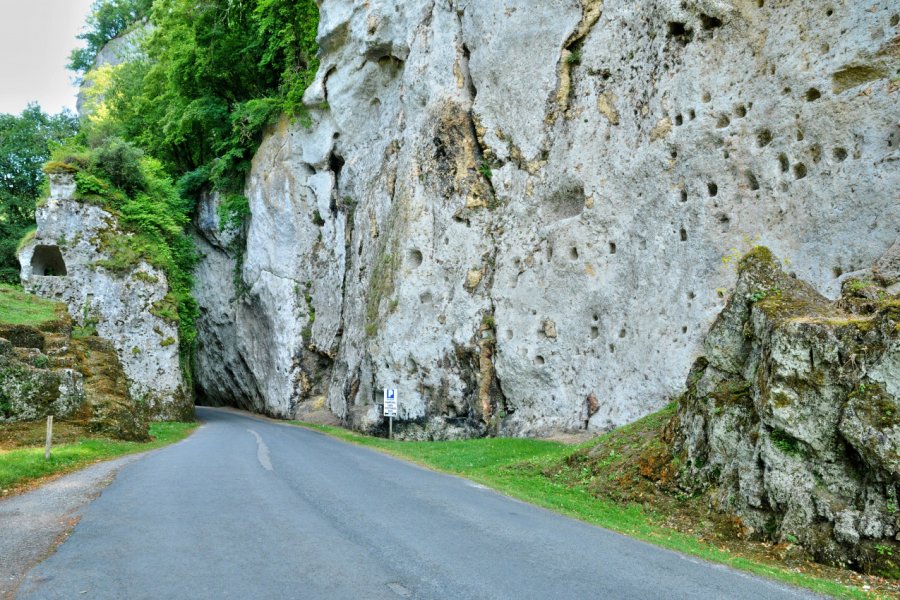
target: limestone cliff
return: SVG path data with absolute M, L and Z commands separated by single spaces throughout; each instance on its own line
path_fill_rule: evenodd
M 760 242 L 790 261 L 790 271 L 834 297 L 842 274 L 869 264 L 896 240 L 899 228 L 898 13 L 889 2 L 738 0 L 639 1 L 623 0 L 499 0 L 491 3 L 442 0 L 324 0 L 321 4 L 321 70 L 306 96 L 313 124 L 281 122 L 262 143 L 246 185 L 252 216 L 242 232 L 221 232 L 214 217 L 216 198 L 208 198 L 198 223 L 203 255 L 195 292 L 202 307 L 197 381 L 207 402 L 237 404 L 286 418 L 327 408 L 350 426 L 378 429 L 380 387 L 399 388 L 402 436 L 439 438 L 497 431 L 525 436 L 555 429 L 605 429 L 659 408 L 676 392 L 700 348 L 701 335 L 725 301 L 718 289 L 731 286 L 735 274 L 726 257 Z
M 111 343 L 127 378 L 128 393 L 140 405 L 145 406 L 153 418 L 190 420 L 193 415 L 192 395 L 187 388 L 179 360 L 178 327 L 171 317 L 174 312 L 167 299 L 169 289 L 164 272 L 142 260 L 134 266 L 117 264 L 110 251 L 110 247 L 125 248 L 129 242 L 129 235 L 120 228 L 114 215 L 99 207 L 74 199 L 75 185 L 71 175 L 51 174 L 51 197 L 36 211 L 37 231 L 19 250 L 22 283 L 26 290 L 41 297 L 62 302 L 78 326 L 94 331 Z

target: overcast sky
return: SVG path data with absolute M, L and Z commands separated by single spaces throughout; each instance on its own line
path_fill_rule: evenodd
M 0 113 L 20 113 L 29 102 L 37 101 L 45 112 L 55 113 L 66 107 L 74 110 L 77 90 L 72 83 L 72 73 L 65 69 L 70 51 L 83 43 L 75 37 L 81 30 L 91 4 L 92 0 L 0 0 Z

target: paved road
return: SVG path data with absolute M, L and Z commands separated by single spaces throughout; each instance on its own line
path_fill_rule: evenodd
M 458 478 L 442 475 L 306 430 L 268 422 L 225 411 L 200 408 L 197 413 L 208 424 L 183 443 L 152 454 L 121 469 L 117 478 L 87 509 L 71 537 L 53 555 L 29 573 L 17 596 L 23 599 L 206 599 L 461 599 L 474 598 L 547 599 L 570 598 L 809 598 L 804 592 L 685 557 L 518 502 Z

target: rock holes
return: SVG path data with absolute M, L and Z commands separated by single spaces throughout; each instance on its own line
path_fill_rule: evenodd
M 411 249 L 408 253 L 408 265 L 414 269 L 418 267 L 422 264 L 423 260 L 423 256 L 422 252 L 417 249 Z
M 716 183 L 714 182 L 709 182 L 708 184 L 707 182 L 707 187 L 708 193 L 710 197 L 714 197 L 717 196 L 718 191 L 718 187 Z
M 686 334 L 688 330 L 688 327 L 686 326 L 682 326 L 681 330 L 683 334 Z
M 802 163 L 797 163 L 793 168 L 795 179 L 799 180 L 805 178 L 807 174 L 807 170 L 806 166 Z
M 680 240 L 680 241 L 685 242 L 689 239 L 688 238 L 687 232 L 685 228 L 681 228 L 679 232 Z
M 764 7 L 764 0 L 757 0 L 757 7 L 762 8 Z
M 594 314 L 592 317 L 593 321 L 595 322 L 599 321 L 599 316 L 598 314 Z
M 772 132 L 768 129 L 763 129 L 757 132 L 757 143 L 758 147 L 763 147 L 768 146 L 772 142 L 773 138 Z
M 894 27 L 896 27 L 899 23 L 900 25 L 900 14 L 894 14 L 890 19 L 890 25 Z
M 760 189 L 759 183 L 756 177 L 752 171 L 748 171 L 745 173 L 747 180 L 748 184 L 751 190 L 755 191 Z
M 745 117 L 747 113 L 747 109 L 745 105 L 741 104 L 735 107 L 734 112 L 735 116 L 739 118 L 743 118 Z
M 599 328 L 596 326 L 592 326 L 590 330 L 590 332 L 591 338 L 595 339 L 599 337 Z
M 619 339 L 620 338 L 625 338 L 626 336 L 626 330 L 625 328 L 621 328 L 618 334 Z
M 615 344 L 610 343 L 608 346 L 609 350 L 610 353 L 614 353 L 616 348 Z
M 514 336 L 514 332 L 510 329 L 507 329 L 505 332 L 506 339 L 508 340 L 512 340 Z
M 720 129 L 730 126 L 730 118 L 724 113 L 719 115 L 716 122 L 716 127 Z
M 616 254 L 617 250 L 617 248 L 616 243 L 610 241 L 609 246 L 609 253 L 612 254 Z
M 536 355 L 533 361 L 535 366 L 543 366 L 546 362 L 544 357 L 541 355 Z
M 830 7 L 825 10 L 825 14 L 827 17 L 831 17 L 834 13 L 834 10 Z
M 711 100 L 711 94 L 708 92 L 704 91 L 701 96 L 701 101 L 704 103 L 709 103 Z
M 848 158 L 848 154 L 847 150 L 841 147 L 833 149 L 833 156 L 838 162 L 842 162 Z
M 433 295 L 429 292 L 423 292 L 419 297 L 421 304 L 428 305 L 433 302 Z
M 683 45 L 685 45 L 693 40 L 693 30 L 688 27 L 684 22 L 670 21 L 667 26 L 668 30 L 668 37 L 673 39 Z
M 683 125 L 683 117 L 681 114 L 677 114 L 674 119 L 675 126 L 679 126 Z
M 790 164 L 787 156 L 782 152 L 778 157 L 781 172 L 786 173 L 789 169 Z
M 815 101 L 821 98 L 821 92 L 816 88 L 809 88 L 806 92 L 804 96 L 806 101 L 809 102 Z
M 803 130 L 799 128 L 797 130 L 796 136 L 796 140 L 798 141 L 802 141 L 805 139 L 805 135 Z
M 714 16 L 704 14 L 700 14 L 701 24 L 703 29 L 709 31 L 717 28 L 722 26 L 723 24 L 722 20 Z
M 579 252 L 577 248 L 578 247 L 572 247 L 569 252 L 569 256 L 572 261 L 577 260 L 579 257 Z
M 696 296 L 695 292 L 691 291 L 687 293 L 687 298 L 690 300 L 692 300 L 696 298 Z
M 834 266 L 832 269 L 833 274 L 835 278 L 840 278 L 843 274 L 843 269 L 839 266 Z
M 684 203 L 685 202 L 687 202 L 688 198 L 688 194 L 686 189 L 681 189 L 680 192 L 680 201 Z

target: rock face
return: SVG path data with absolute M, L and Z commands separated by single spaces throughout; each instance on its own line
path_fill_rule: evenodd
M 134 402 L 129 392 L 127 379 L 113 345 L 107 340 L 94 336 L 73 336 L 73 322 L 61 307 L 58 319 L 30 326 L 0 323 L 0 422 L 35 421 L 52 414 L 55 419 L 83 424 L 91 431 L 126 440 L 148 440 L 147 406 Z
M 660 408 L 675 393 L 700 349 L 701 335 L 724 302 L 716 290 L 733 284 L 733 266 L 723 259 L 762 242 L 791 261 L 791 271 L 834 297 L 842 274 L 870 264 L 897 239 L 900 142 L 897 95 L 898 23 L 888 4 L 741 1 L 507 0 L 497 2 L 324 0 L 321 4 L 321 68 L 307 95 L 312 125 L 280 123 L 262 143 L 246 186 L 252 214 L 246 229 L 246 251 L 226 250 L 214 219 L 199 224 L 205 258 L 198 271 L 197 297 L 203 307 L 198 382 L 207 402 L 237 404 L 285 417 L 327 408 L 357 429 L 378 429 L 382 386 L 400 391 L 400 436 L 437 438 L 498 432 L 527 436 L 555 429 L 606 429 Z
M 192 419 L 192 395 L 186 386 L 179 361 L 177 324 L 164 317 L 172 312 L 167 300 L 168 287 L 165 273 L 145 262 L 122 271 L 109 251 L 112 244 L 127 244 L 128 234 L 120 229 L 114 216 L 100 208 L 71 199 L 73 188 L 65 175 L 51 175 L 51 198 L 36 211 L 37 229 L 35 236 L 20 249 L 21 279 L 26 290 L 41 297 L 63 302 L 77 325 L 92 330 L 112 343 L 127 377 L 129 393 L 138 404 L 145 405 L 154 419 Z
M 740 275 L 733 295 L 705 338 L 705 357 L 695 363 L 674 424 L 674 451 L 681 465 L 680 484 L 691 492 L 708 489 L 718 509 L 738 514 L 746 528 L 777 541 L 799 543 L 824 562 L 855 567 L 895 577 L 900 576 L 900 449 L 900 296 L 886 292 L 868 272 L 845 280 L 841 300 L 832 303 L 807 285 L 784 274 L 766 249 L 757 249 L 741 262 Z

